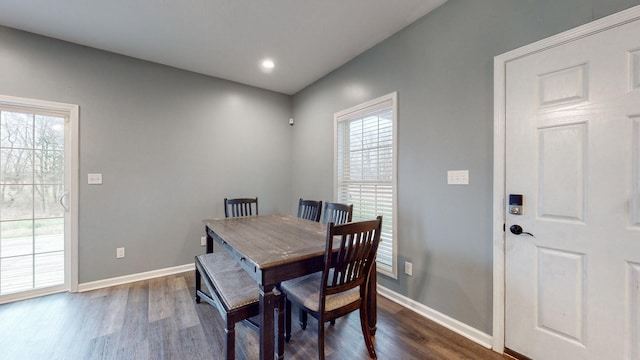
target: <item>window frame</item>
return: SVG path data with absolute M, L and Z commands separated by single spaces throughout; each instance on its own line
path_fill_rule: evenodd
M 392 200 L 391 210 L 392 216 L 391 223 L 392 229 L 391 234 L 391 266 L 381 264 L 377 261 L 377 271 L 392 278 L 397 279 L 397 263 L 398 259 L 397 248 L 398 239 L 397 232 L 397 220 L 398 216 L 397 207 L 397 190 L 398 144 L 398 118 L 397 91 L 382 96 L 352 107 L 334 113 L 334 172 L 333 176 L 334 180 L 334 200 L 340 202 L 339 195 L 339 182 L 338 161 L 339 157 L 338 146 L 338 128 L 340 123 L 346 121 L 352 121 L 363 118 L 365 114 L 379 112 L 385 102 L 391 102 L 390 108 L 392 113 L 392 177 L 391 184 L 392 188 L 391 192 Z

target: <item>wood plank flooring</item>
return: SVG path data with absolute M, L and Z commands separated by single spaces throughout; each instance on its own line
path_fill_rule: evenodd
M 0 360 L 46 359 L 221 359 L 224 333 L 222 321 L 217 311 L 207 303 L 196 304 L 194 300 L 194 273 L 190 272 L 78 294 L 65 293 L 7 304 L 0 306 Z M 376 338 L 376 349 L 379 359 L 434 359 L 455 360 L 459 359 L 488 360 L 507 358 L 480 346 L 380 296 L 378 302 L 378 328 Z M 367 352 L 361 336 L 358 312 L 337 320 L 336 326 L 328 326 L 326 332 L 326 359 L 367 359 Z M 285 359 L 317 359 L 317 322 L 310 316 L 307 330 L 302 331 L 294 320 L 291 341 L 285 347 Z M 240 322 L 236 327 L 236 352 L 238 360 L 258 359 L 258 332 Z

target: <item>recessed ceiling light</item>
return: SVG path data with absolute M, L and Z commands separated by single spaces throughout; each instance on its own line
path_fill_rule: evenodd
M 261 66 L 263 70 L 267 71 L 271 71 L 275 66 L 273 60 L 267 58 L 261 61 Z

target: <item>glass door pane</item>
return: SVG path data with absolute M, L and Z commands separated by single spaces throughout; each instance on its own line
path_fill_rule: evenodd
M 61 204 L 61 200 L 64 195 L 64 118 L 23 112 L 0 111 L 0 295 L 65 284 L 64 209 Z

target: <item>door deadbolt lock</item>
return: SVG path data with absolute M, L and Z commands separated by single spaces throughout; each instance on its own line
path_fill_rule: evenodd
M 509 213 L 513 215 L 522 215 L 523 209 L 522 204 L 523 206 L 523 195 L 519 194 L 510 194 L 509 197 Z

